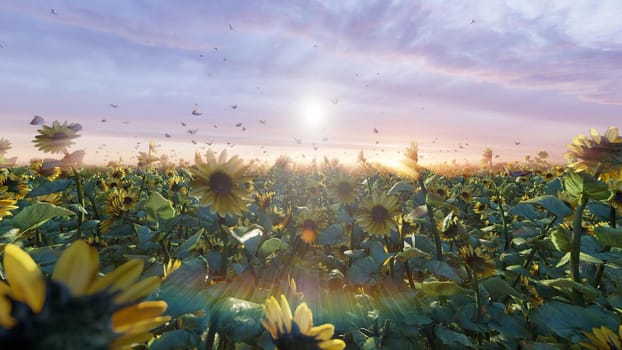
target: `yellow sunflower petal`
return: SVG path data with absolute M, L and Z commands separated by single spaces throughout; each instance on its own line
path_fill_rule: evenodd
M 307 304 L 303 302 L 296 309 L 294 317 L 294 320 L 298 326 L 300 331 L 305 335 L 310 330 L 313 325 L 312 313 L 310 309 L 308 308 Z
M 160 286 L 162 279 L 158 276 L 153 276 L 146 278 L 126 289 L 112 300 L 116 303 L 121 304 L 142 298 L 148 295 Z
M 125 328 L 137 322 L 155 318 L 163 313 L 167 308 L 167 303 L 163 301 L 148 301 L 128 306 L 115 312 L 112 316 L 112 325 L 114 332 L 121 333 L 120 329 Z
M 113 350 L 132 349 L 134 346 L 146 343 L 148 341 L 153 337 L 153 334 L 149 332 L 143 332 L 145 333 L 129 334 L 131 335 L 122 336 L 116 339 L 110 344 L 109 349 Z
M 324 350 L 340 350 L 344 349 L 346 345 L 344 341 L 339 339 L 331 339 L 329 340 L 323 341 L 318 344 L 319 348 L 320 348 Z
M 280 298 L 281 300 L 281 318 L 285 327 L 287 331 L 287 333 L 291 333 L 291 329 L 292 315 L 290 307 L 285 295 L 281 294 Z
M 129 287 L 137 281 L 143 269 L 144 263 L 141 259 L 133 259 L 128 261 L 110 273 L 104 276 L 99 278 L 91 284 L 87 294 L 90 294 L 101 291 L 107 288 L 111 288 L 114 290 L 122 290 Z
M 11 288 L 11 295 L 17 300 L 23 301 L 29 305 L 33 312 L 37 313 L 41 311 L 45 300 L 45 289 L 46 287 L 44 278 L 38 266 L 32 258 L 24 251 L 14 244 L 8 244 L 5 248 L 5 253 L 3 263 L 7 279 Z
M 4 295 L 0 293 L 0 327 L 8 329 L 12 328 L 15 325 L 16 321 L 11 315 L 11 303 L 9 299 Z
M 119 333 L 130 334 L 134 334 L 146 332 L 155 328 L 171 320 L 171 316 L 159 316 L 148 319 L 142 319 L 130 324 L 126 324 L 122 326 L 115 328 L 115 332 Z
M 63 283 L 69 288 L 73 296 L 81 296 L 86 294 L 87 289 L 91 283 L 96 277 L 99 270 L 99 259 L 97 251 L 82 240 L 79 240 L 74 243 L 62 253 L 56 264 L 52 275 L 52 279 Z
M 330 324 L 324 324 L 314 327 L 312 327 L 307 334 L 307 335 L 312 336 L 319 340 L 328 340 L 333 337 L 334 331 L 334 325 Z
M 616 127 L 610 126 L 606 131 L 604 136 L 608 139 L 609 142 L 616 142 L 618 138 L 618 130 Z

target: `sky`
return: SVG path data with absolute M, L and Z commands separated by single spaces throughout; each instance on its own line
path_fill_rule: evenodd
M 284 153 L 299 162 L 326 156 L 348 162 L 362 149 L 368 159 L 393 163 L 412 140 L 418 142 L 422 162 L 478 162 L 483 149 L 490 146 L 500 161 L 513 161 L 546 149 L 552 161 L 562 161 L 567 144 L 578 134 L 589 134 L 591 127 L 603 133 L 609 125 L 622 127 L 622 4 L 619 0 L 587 1 L 453 1 L 323 0 L 309 1 L 269 0 L 123 1 L 3 0 L 0 4 L 0 133 L 13 147 L 6 156 L 18 156 L 18 161 L 59 156 L 41 153 L 31 143 L 39 127 L 29 123 L 38 114 L 49 124 L 56 120 L 82 124 L 81 136 L 70 150 L 86 149 L 85 162 L 96 165 L 119 159 L 134 165 L 139 151 L 146 151 L 150 139 L 160 146 L 160 152 L 177 159 L 193 160 L 195 151 L 223 150 L 246 159 L 270 160 Z

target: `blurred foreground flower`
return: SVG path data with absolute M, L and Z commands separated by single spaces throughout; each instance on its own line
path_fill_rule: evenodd
M 215 213 L 222 217 L 229 215 L 238 215 L 246 210 L 245 200 L 250 197 L 250 191 L 242 186 L 242 184 L 249 181 L 250 177 L 245 174 L 249 166 L 242 163 L 244 162 L 235 155 L 227 161 L 226 156 L 226 151 L 223 151 L 217 160 L 213 152 L 208 152 L 206 156 L 208 163 L 198 162 L 191 171 L 194 178 L 191 182 L 191 193 L 194 195 L 199 195 L 201 203 L 209 205 L 211 212 Z
M 277 349 L 282 350 L 297 350 L 301 349 L 318 350 L 340 350 L 345 348 L 345 342 L 338 339 L 331 339 L 334 333 L 334 326 L 331 324 L 324 324 L 319 326 L 313 327 L 313 315 L 306 303 L 302 303 L 296 308 L 293 318 L 289 304 L 284 295 L 280 295 L 280 305 L 276 298 L 270 297 L 262 306 L 266 318 L 261 320 L 262 325 L 270 334 Z
M 568 145 L 569 150 L 565 155 L 570 163 L 568 166 L 574 168 L 578 171 L 583 171 L 590 170 L 593 172 L 598 169 L 602 178 L 606 180 L 611 177 L 617 175 L 622 167 L 622 140 L 616 127 L 610 126 L 603 136 L 599 135 L 595 129 L 591 129 L 590 134 L 591 138 L 581 135 L 574 138 L 573 143 Z
M 328 213 L 323 209 L 307 209 L 302 212 L 298 217 L 296 225 L 300 230 L 300 238 L 305 242 L 310 244 L 314 243 L 318 233 L 324 229 L 328 226 Z
M 159 287 L 162 277 L 154 276 L 138 281 L 143 269 L 143 261 L 139 259 L 130 260 L 107 275 L 99 276 L 99 257 L 96 249 L 79 240 L 64 251 L 56 263 L 51 279 L 45 278 L 37 265 L 31 257 L 16 245 L 8 244 L 4 251 L 3 265 L 8 284 L 0 281 L 0 348 L 45 349 L 122 349 L 146 342 L 152 337 L 150 330 L 170 320 L 170 316 L 161 316 L 168 305 L 162 301 L 137 302 Z
M 599 327 L 601 328 L 593 328 L 591 333 L 587 332 L 584 332 L 584 335 L 588 338 L 589 342 L 584 342 L 582 341 L 578 343 L 584 347 L 591 350 L 613 350 L 622 349 L 622 324 L 618 329 L 618 335 L 614 331 L 604 326 Z
M 356 220 L 366 232 L 376 235 L 383 236 L 387 236 L 390 234 L 391 228 L 396 227 L 396 223 L 393 219 L 395 215 L 399 214 L 400 209 L 400 205 L 396 197 L 373 193 L 370 198 L 363 200 L 358 214 Z
M 33 141 L 38 149 L 46 153 L 67 153 L 67 148 L 75 143 L 72 141 L 80 136 L 77 132 L 79 130 L 73 127 L 76 124 L 70 124 L 66 121 L 62 124 L 58 121 L 54 121 L 52 127 L 44 125 L 42 129 L 37 130 L 39 133 Z

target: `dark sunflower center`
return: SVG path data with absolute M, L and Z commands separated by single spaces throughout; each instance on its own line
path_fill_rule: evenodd
M 347 196 L 350 195 L 353 189 L 352 185 L 350 183 L 346 182 L 342 182 L 338 184 L 338 191 L 339 195 L 343 196 Z
M 613 198 L 613 202 L 617 204 L 622 204 L 622 191 L 616 191 Z
M 123 198 L 123 203 L 125 206 L 132 205 L 134 201 L 132 197 L 127 197 L 127 196 Z
M 306 219 L 303 223 L 302 228 L 303 226 L 303 230 L 311 230 L 315 231 L 317 226 L 316 227 L 316 223 L 312 220 L 310 219 Z
M 445 196 L 446 193 L 445 192 L 443 189 L 438 189 L 437 188 L 436 193 L 441 196 Z
M 68 135 L 65 133 L 61 132 L 57 132 L 53 134 L 50 137 L 51 140 L 64 140 L 68 138 Z
M 388 213 L 389 215 L 388 209 L 381 205 L 375 205 L 371 210 L 371 216 L 373 221 L 376 222 L 382 222 L 388 219 Z
M 210 176 L 209 180 L 209 184 L 210 188 L 216 195 L 220 195 L 222 196 L 230 194 L 233 188 L 233 181 L 231 177 L 227 174 L 223 172 L 215 172 Z
M 278 332 L 277 339 L 273 339 L 273 342 L 279 350 L 322 350 L 318 343 L 318 340 L 314 337 L 308 335 L 302 334 L 298 326 L 295 322 L 292 322 L 292 328 L 290 333 L 282 333 Z

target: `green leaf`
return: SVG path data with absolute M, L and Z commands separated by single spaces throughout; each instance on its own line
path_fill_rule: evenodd
M 598 180 L 593 176 L 584 172 L 579 173 L 573 172 L 568 172 L 564 177 L 564 185 L 569 194 L 578 199 L 580 199 L 584 196 L 592 200 L 605 200 L 609 198 L 611 194 L 606 183 Z
M 543 195 L 520 203 L 535 204 L 543 207 L 556 216 L 560 218 L 566 217 L 572 215 L 572 210 L 560 199 L 554 196 L 550 195 Z
M 12 218 L 11 222 L 13 226 L 22 230 L 22 231 L 38 227 L 54 217 L 76 215 L 71 210 L 53 205 L 45 202 L 40 202 L 28 206 L 24 208 Z
M 556 228 L 551 232 L 551 240 L 556 249 L 561 252 L 570 252 L 572 248 L 571 235 L 569 231 L 560 226 Z
M 582 284 L 574 281 L 568 278 L 559 278 L 555 279 L 541 280 L 536 283 L 546 286 L 551 287 L 567 294 L 571 295 L 573 290 L 576 290 L 583 294 L 590 299 L 596 298 L 600 296 L 600 292 L 596 289 L 586 284 Z
M 602 244 L 618 248 L 622 248 L 622 228 L 618 227 L 615 228 L 603 226 L 596 226 L 594 229 L 594 233 L 596 237 Z
M 232 338 L 235 342 L 242 341 L 251 342 L 264 331 L 260 321 L 264 316 L 263 310 L 260 304 L 255 303 L 240 299 L 229 297 L 218 302 L 214 305 L 212 321 L 217 332 L 222 335 L 226 335 Z
M 492 297 L 499 300 L 504 298 L 508 296 L 513 296 L 518 298 L 522 298 L 523 296 L 522 294 L 512 287 L 504 280 L 498 277 L 490 277 L 481 282 L 483 286 L 490 295 Z
M 421 287 L 421 291 L 428 296 L 439 297 L 449 297 L 457 294 L 464 293 L 469 293 L 467 291 L 456 283 L 452 281 L 428 281 L 422 283 Z
M 28 194 L 25 198 L 30 198 L 60 192 L 65 190 L 74 182 L 70 179 L 58 179 L 54 181 L 47 181 L 41 184 L 30 192 Z
M 200 340 L 199 335 L 182 329 L 178 329 L 166 332 L 159 337 L 154 340 L 152 344 L 150 344 L 149 349 L 154 350 L 185 349 L 198 348 L 200 344 Z
M 463 282 L 464 280 L 461 273 L 455 268 L 448 264 L 449 263 L 433 260 L 427 263 L 426 265 L 430 272 L 436 276 L 442 279 L 447 278 L 453 281 L 458 282 Z
M 147 215 L 147 220 L 153 223 L 157 223 L 159 218 L 165 220 L 172 219 L 175 215 L 175 210 L 171 201 L 165 198 L 158 192 L 154 191 L 150 195 L 146 202 L 144 208 Z
M 372 275 L 378 272 L 378 266 L 375 261 L 374 257 L 367 256 L 367 257 L 359 259 L 353 262 L 350 268 L 347 273 L 348 278 L 353 282 L 357 284 L 373 284 L 374 280 Z
M 264 258 L 278 251 L 284 250 L 288 248 L 288 244 L 278 238 L 271 238 L 265 241 L 261 245 L 258 250 L 258 255 L 260 258 Z
M 191 250 L 198 244 L 202 235 L 204 229 L 200 229 L 199 231 L 189 238 L 182 244 L 178 247 L 177 248 L 175 252 L 175 256 L 179 258 L 184 258 L 190 255 Z
M 201 258 L 188 258 L 183 260 L 180 268 L 168 276 L 162 283 L 159 289 L 154 293 L 150 299 L 167 301 L 168 306 L 165 314 L 175 318 L 185 314 L 202 310 L 204 313 L 209 311 L 207 294 L 208 288 L 207 278 L 209 270 L 205 259 Z M 206 317 L 210 317 L 207 313 Z
M 400 194 L 400 192 L 413 192 L 415 188 L 414 187 L 411 183 L 403 181 L 400 181 L 395 184 L 388 190 L 387 194 L 390 195 L 396 194 Z
M 318 233 L 316 240 L 316 243 L 320 245 L 334 245 L 342 243 L 345 241 L 345 238 L 343 225 L 339 224 L 333 224 Z
M 441 325 L 438 325 L 434 327 L 434 332 L 436 336 L 444 345 L 448 345 L 469 347 L 473 347 L 474 345 L 473 341 L 465 335 L 449 329 Z
M 547 329 L 558 336 L 567 340 L 573 343 L 584 340 L 582 333 L 584 331 L 591 332 L 593 328 L 605 326 L 611 329 L 617 329 L 618 325 L 618 321 L 609 313 L 596 306 L 591 306 L 586 308 L 556 301 L 550 301 L 538 307 L 532 311 L 529 318 L 534 325 Z

